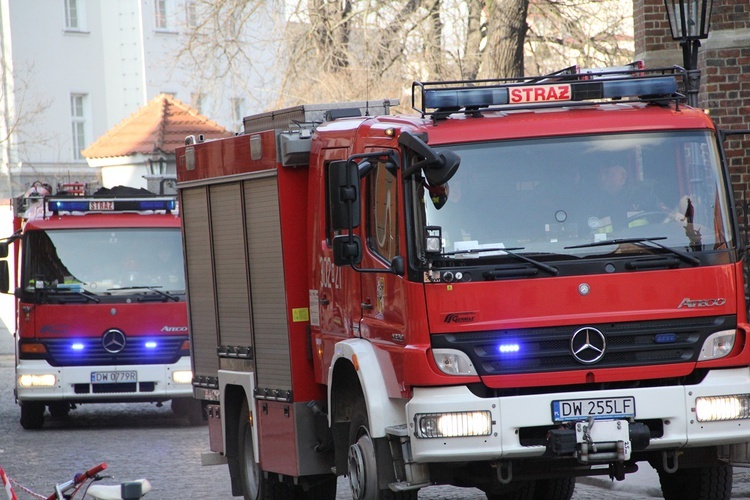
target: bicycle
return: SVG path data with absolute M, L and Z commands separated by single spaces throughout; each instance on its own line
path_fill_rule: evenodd
M 40 500 L 73 500 L 77 494 L 82 493 L 84 497 L 89 497 L 99 500 L 138 500 L 151 490 L 151 484 L 146 478 L 112 485 L 108 484 L 93 484 L 96 482 L 113 476 L 106 476 L 99 474 L 108 467 L 106 463 L 102 463 L 84 472 L 76 474 L 73 479 L 55 485 L 55 492 L 47 497 L 33 492 L 13 480 L 8 478 L 2 468 L 0 468 L 0 476 L 4 488 L 9 500 L 18 500 L 12 487 L 13 485 Z

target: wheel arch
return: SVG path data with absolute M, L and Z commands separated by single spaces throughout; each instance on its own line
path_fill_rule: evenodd
M 350 420 L 351 409 L 357 397 L 363 397 L 366 404 L 372 438 L 386 437 L 385 427 L 406 424 L 405 400 L 392 398 L 389 395 L 388 384 L 396 384 L 396 378 L 390 363 L 382 362 L 375 348 L 370 342 L 362 339 L 351 339 L 337 343 L 328 374 L 328 389 L 329 425 L 332 429 L 336 423 Z M 394 386 L 392 393 L 399 390 Z
M 259 462 L 258 440 L 254 399 L 254 372 L 241 372 L 219 371 L 220 401 L 222 412 L 222 430 L 224 449 L 229 468 L 232 492 L 233 495 L 242 495 L 242 490 L 239 473 L 240 466 L 239 457 L 240 450 L 239 439 L 239 421 L 242 408 L 246 400 L 253 424 L 252 428 L 253 436 L 253 453 L 255 462 Z

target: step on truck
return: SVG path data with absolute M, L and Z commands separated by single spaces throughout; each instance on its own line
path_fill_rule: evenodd
M 750 437 L 750 347 L 744 282 L 746 242 L 737 216 L 720 132 L 705 111 L 686 106 L 681 68 L 649 69 L 636 65 L 600 70 L 570 69 L 541 77 L 470 82 L 415 82 L 412 87 L 412 114 L 390 115 L 391 101 L 293 107 L 244 118 L 244 132 L 232 138 L 205 142 L 190 136 L 178 151 L 178 191 L 182 213 L 195 396 L 207 404 L 210 444 L 203 463 L 228 463 L 232 494 L 247 498 L 336 498 L 337 476 L 344 476 L 354 499 L 415 499 L 420 488 L 440 484 L 480 488 L 490 498 L 570 499 L 577 477 L 602 475 L 621 480 L 647 462 L 656 469 L 666 499 L 729 498 L 732 485 L 732 458 Z
M 202 406 L 192 396 L 181 230 L 175 195 L 156 195 L 145 190 L 120 187 L 88 193 L 84 184 L 62 185 L 54 195 L 50 186 L 37 181 L 25 194 L 13 199 L 14 233 L 0 247 L 6 259 L 11 245 L 15 259 L 13 278 L 16 307 L 15 397 L 21 411 L 20 423 L 25 430 L 42 428 L 47 413 L 54 418 L 65 417 L 81 403 L 152 402 L 160 405 L 169 400 L 175 412 L 187 416 L 196 424 L 202 421 Z M 10 287 L 9 261 L 4 260 L 0 282 L 7 293 Z

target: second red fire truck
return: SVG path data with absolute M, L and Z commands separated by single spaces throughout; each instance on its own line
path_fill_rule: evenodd
M 14 394 L 21 410 L 20 424 L 26 429 L 42 428 L 47 413 L 54 417 L 64 417 L 79 404 L 117 402 L 153 402 L 159 404 L 171 400 L 173 409 L 197 424 L 203 421 L 202 405 L 192 397 L 181 231 L 176 196 L 159 196 L 143 190 L 119 187 L 88 194 L 82 184 L 54 194 L 49 187 L 37 182 L 26 194 L 14 200 L 16 231 L 11 239 L 15 253 L 14 291 L 16 298 L 16 377 Z M 6 272 L 0 281 L 7 293 L 10 278 Z
M 388 101 L 291 108 L 245 118 L 243 135 L 205 143 L 191 138 L 178 151 L 178 185 L 183 223 L 195 395 L 207 404 L 212 451 L 205 462 L 228 462 L 232 493 L 247 498 L 335 498 L 337 476 L 345 475 L 354 499 L 416 499 L 418 489 L 435 483 L 478 487 L 490 498 L 569 499 L 579 476 L 604 475 L 620 480 L 646 462 L 657 470 L 666 499 L 729 498 L 732 484 L 731 456 L 750 439 L 750 332 L 743 278 L 746 244 L 737 217 L 720 134 L 705 112 L 686 106 L 680 90 L 683 72 L 635 67 L 508 80 L 413 84 L 413 115 L 389 116 Z

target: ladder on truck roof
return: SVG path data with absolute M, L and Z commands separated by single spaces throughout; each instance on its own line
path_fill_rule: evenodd
M 679 92 L 678 77 L 684 87 L 685 71 L 680 67 L 645 69 L 641 60 L 625 66 L 595 69 L 584 69 L 574 66 L 543 76 L 514 78 L 436 82 L 413 82 L 412 87 L 412 108 L 423 116 L 430 116 L 436 120 L 454 113 L 479 114 L 487 111 L 589 105 L 594 101 L 646 102 L 685 101 L 685 95 Z
M 296 106 L 248 116 L 243 119 L 244 133 L 248 134 L 272 129 L 277 130 L 289 130 L 293 128 L 300 128 L 305 124 L 316 125 L 333 119 L 346 117 L 388 115 L 392 106 L 399 106 L 399 99 L 380 99 L 378 100 L 360 101 L 320 104 L 312 104 Z

